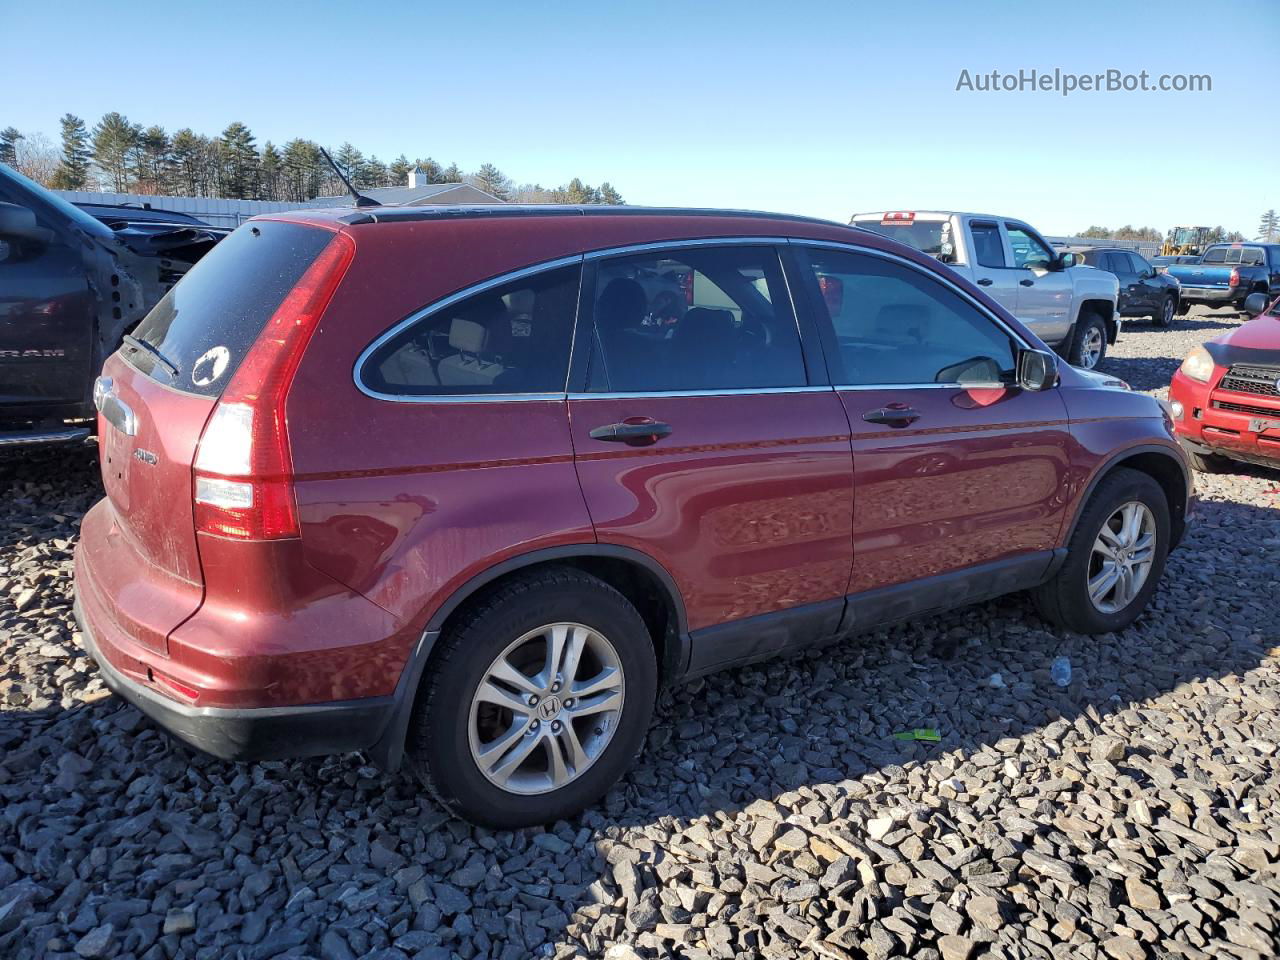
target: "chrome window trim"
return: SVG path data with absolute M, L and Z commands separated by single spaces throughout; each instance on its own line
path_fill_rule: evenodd
M 1023 349 L 1035 349 L 1014 330 L 950 278 L 932 274 L 910 259 L 871 247 L 814 238 L 773 236 L 739 237 L 734 236 L 657 241 L 596 250 L 535 264 L 481 281 L 422 307 L 385 331 L 360 353 L 353 366 L 353 380 L 360 392 L 374 399 L 400 403 L 434 404 L 439 403 L 483 403 L 538 402 L 591 399 L 629 399 L 821 392 L 841 390 L 936 389 L 971 389 L 989 385 L 951 383 L 810 385 L 799 387 L 677 391 L 615 392 L 597 393 L 560 391 L 556 392 L 488 394 L 387 394 L 371 389 L 362 380 L 362 367 L 378 348 L 405 329 L 430 315 L 478 293 L 536 274 L 609 257 L 671 249 L 725 245 L 776 246 L 785 244 L 839 250 L 876 257 L 901 264 L 927 274 L 961 297 L 995 324 Z M 799 324 L 798 308 L 784 268 L 783 275 L 794 321 Z M 576 329 L 580 304 L 573 323 Z
M 787 394 L 832 392 L 835 388 L 830 385 L 810 385 L 799 387 L 776 387 L 681 390 L 599 392 L 573 392 L 567 395 L 569 400 L 594 400 L 601 399 L 612 400 L 728 396 L 760 395 L 765 394 Z
M 962 383 L 958 382 L 927 382 L 923 383 L 850 384 L 837 385 L 835 389 L 839 391 L 896 390 L 935 389 L 957 389 L 962 390 L 985 389 L 1014 389 L 1016 384 L 989 382 Z
M 581 253 L 517 269 L 469 286 L 420 308 L 385 331 L 359 354 L 353 368 L 353 380 L 360 392 L 374 399 L 403 403 L 463 403 L 564 400 L 567 394 L 565 390 L 553 392 L 496 394 L 492 393 L 452 394 L 389 394 L 374 390 L 364 383 L 362 373 L 365 364 L 376 350 L 399 333 L 430 315 L 486 290 L 533 275 L 575 265 L 581 266 L 585 260 Z
M 795 245 L 813 246 L 847 251 L 881 258 L 911 267 L 926 274 L 961 296 L 983 315 L 987 317 L 1024 349 L 1039 349 L 1028 344 L 1019 333 L 1010 327 L 988 308 L 948 277 L 930 274 L 921 267 L 918 263 L 890 252 L 831 241 L 810 241 L 798 238 L 791 238 L 790 242 Z

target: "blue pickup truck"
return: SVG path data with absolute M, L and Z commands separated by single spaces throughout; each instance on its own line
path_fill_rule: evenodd
M 1269 300 L 1280 295 L 1280 244 L 1234 242 L 1209 246 L 1197 262 L 1186 264 L 1175 263 L 1168 266 L 1165 274 L 1179 281 L 1181 288 L 1179 314 L 1185 314 L 1193 303 L 1242 310 L 1244 299 L 1252 293 L 1264 293 Z

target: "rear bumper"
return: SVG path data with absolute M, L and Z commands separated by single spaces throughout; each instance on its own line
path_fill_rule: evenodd
M 87 427 L 68 427 L 57 429 L 20 430 L 16 431 L 0 430 L 0 448 L 5 448 L 82 443 L 88 440 L 91 430 Z
M 1221 304 L 1238 301 L 1242 302 L 1248 292 L 1247 288 L 1239 287 L 1204 287 L 1181 284 L 1180 296 L 1181 300 L 1197 303 Z
M 74 610 L 85 648 L 97 664 L 107 686 L 178 739 L 212 756 L 233 760 L 279 759 L 348 752 L 369 748 L 378 742 L 396 712 L 396 698 L 389 696 L 321 704 L 281 707 L 243 708 L 198 707 L 181 703 L 117 669 L 102 649 L 103 639 L 99 638 L 77 598 Z

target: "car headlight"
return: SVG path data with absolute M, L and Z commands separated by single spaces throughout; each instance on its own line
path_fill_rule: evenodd
M 1214 362 L 1211 356 L 1204 346 L 1197 346 L 1187 355 L 1180 368 L 1182 373 L 1189 378 L 1201 382 L 1208 382 L 1213 372 Z

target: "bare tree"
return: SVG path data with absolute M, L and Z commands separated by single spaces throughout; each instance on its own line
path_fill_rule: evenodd
M 42 133 L 31 133 L 23 136 L 15 145 L 15 167 L 19 172 L 42 185 L 50 186 L 61 162 L 61 153 L 52 141 Z

